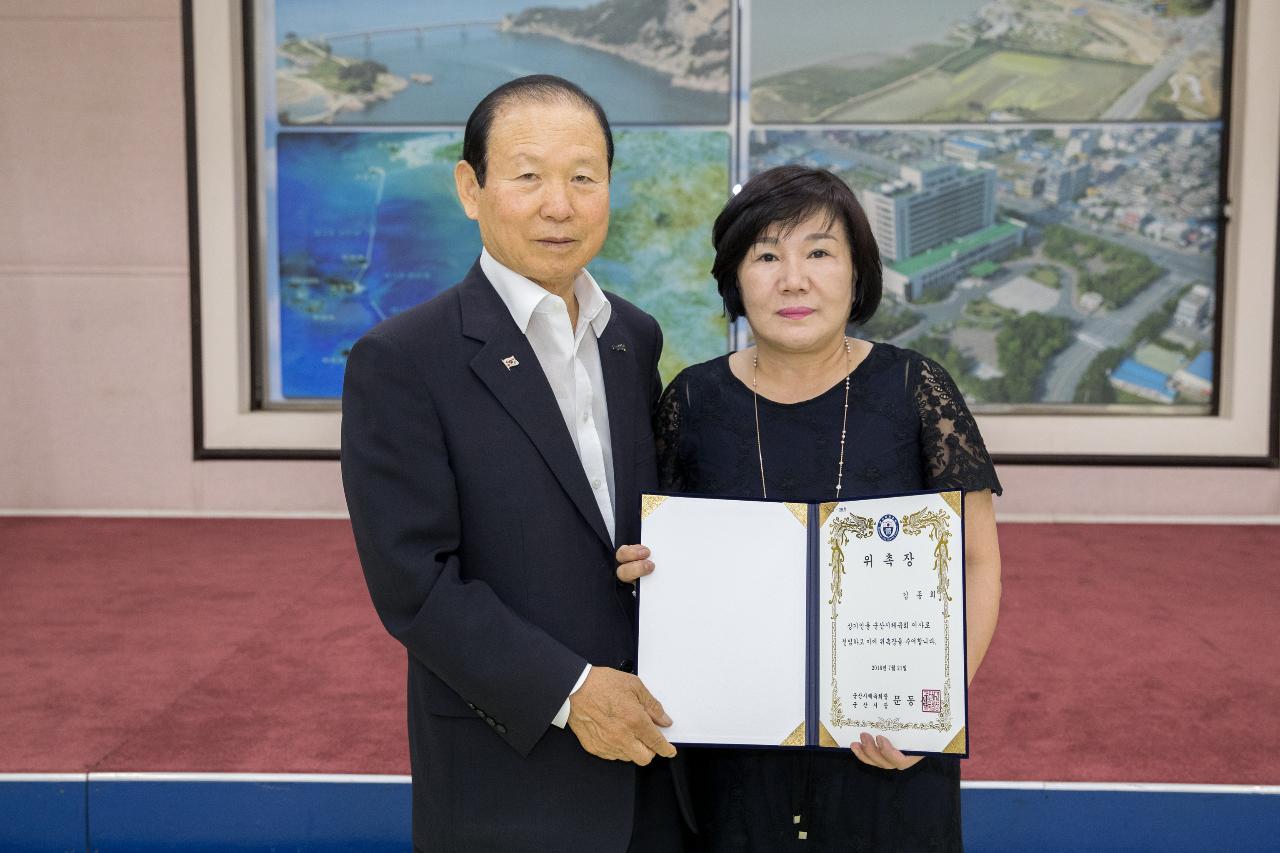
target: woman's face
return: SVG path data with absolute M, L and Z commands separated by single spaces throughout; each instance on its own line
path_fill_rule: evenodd
M 819 211 L 784 234 L 776 225 L 766 229 L 748 251 L 738 268 L 738 280 L 747 317 L 758 344 L 794 352 L 818 351 L 831 346 L 844 335 L 853 300 L 854 270 L 850 243 L 841 219 Z

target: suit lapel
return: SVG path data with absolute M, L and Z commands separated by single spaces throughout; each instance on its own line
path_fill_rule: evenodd
M 635 348 L 615 311 L 598 342 L 607 403 L 614 476 L 615 531 L 621 532 L 624 528 L 623 521 L 635 489 L 635 420 L 646 415 L 636 410 L 640 381 L 635 359 Z
M 459 287 L 464 335 L 485 343 L 471 361 L 471 368 L 531 440 L 577 509 L 612 551 L 613 545 L 553 392 L 532 348 L 477 263 Z M 513 357 L 516 363 L 508 367 Z

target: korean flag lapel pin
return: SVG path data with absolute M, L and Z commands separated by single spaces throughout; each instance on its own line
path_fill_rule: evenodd
M 512 356 L 508 356 L 502 359 L 502 363 L 509 371 L 519 365 L 518 359 L 513 354 Z

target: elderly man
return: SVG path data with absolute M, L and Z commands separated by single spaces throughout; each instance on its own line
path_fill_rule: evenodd
M 465 213 L 477 222 L 485 250 L 462 282 L 430 301 L 379 324 L 354 346 L 348 362 L 343 399 L 342 474 L 358 550 L 373 602 L 387 630 L 407 648 L 414 847 L 432 851 L 671 851 L 683 848 L 688 801 L 667 759 L 676 753 L 658 729 L 671 721 L 635 675 L 635 601 L 630 587 L 615 580 L 615 545 L 638 540 L 639 492 L 657 484 L 651 417 L 659 392 L 660 329 L 654 319 L 618 297 L 604 293 L 584 268 L 606 240 L 613 138 L 601 106 L 577 86 L 558 77 L 534 76 L 512 81 L 479 103 L 468 122 L 455 182 Z

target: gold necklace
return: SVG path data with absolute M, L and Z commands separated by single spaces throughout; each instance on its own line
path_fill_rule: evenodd
M 835 488 L 835 498 L 839 499 L 842 482 L 846 438 L 850 377 L 852 371 L 850 339 L 845 335 L 844 344 L 846 369 L 844 383 L 844 397 L 837 477 Z M 758 374 L 758 349 L 753 355 L 753 366 L 752 383 L 757 447 L 762 493 L 763 498 L 768 498 L 764 469 L 759 416 L 757 384 Z

